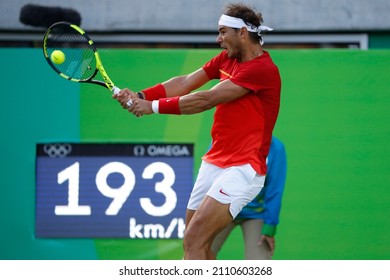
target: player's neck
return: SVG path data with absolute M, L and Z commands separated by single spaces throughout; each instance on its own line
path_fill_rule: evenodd
M 260 44 L 252 45 L 247 48 L 245 52 L 244 51 L 239 61 L 242 62 L 246 62 L 254 59 L 264 54 L 264 52 Z

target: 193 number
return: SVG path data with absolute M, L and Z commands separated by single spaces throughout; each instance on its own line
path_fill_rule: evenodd
M 117 215 L 133 190 L 136 182 L 135 174 L 129 166 L 121 162 L 110 162 L 102 166 L 98 171 L 96 175 L 95 182 L 98 190 L 103 196 L 113 199 L 104 213 L 110 216 Z M 155 184 L 155 191 L 162 194 L 165 198 L 165 202 L 159 206 L 155 206 L 152 202 L 150 198 L 140 198 L 140 204 L 144 211 L 150 215 L 155 216 L 164 216 L 169 214 L 175 209 L 177 202 L 177 197 L 176 193 L 172 188 L 176 178 L 174 170 L 167 164 L 163 162 L 153 162 L 145 167 L 142 174 L 143 179 L 152 179 L 157 172 L 163 174 L 163 179 Z M 80 165 L 78 161 L 71 165 L 59 172 L 57 178 L 57 183 L 62 184 L 68 181 L 68 200 L 67 205 L 55 205 L 55 215 L 91 215 L 92 211 L 90 205 L 79 205 L 79 186 Z M 110 174 L 118 173 L 122 175 L 124 179 L 122 185 L 114 188 L 109 185 L 107 181 Z

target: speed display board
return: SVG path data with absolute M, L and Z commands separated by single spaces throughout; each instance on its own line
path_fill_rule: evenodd
M 92 238 L 183 238 L 185 226 L 184 220 L 187 203 L 193 185 L 193 144 L 117 144 L 43 143 L 36 146 L 36 217 L 35 232 L 37 238 L 75 238 L 79 237 Z

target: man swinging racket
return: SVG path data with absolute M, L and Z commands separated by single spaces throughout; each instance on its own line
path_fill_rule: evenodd
M 172 78 L 164 82 L 136 93 L 126 88 L 113 96 L 124 108 L 138 117 L 151 114 L 197 114 L 215 107 L 214 121 L 211 129 L 212 143 L 211 148 L 203 157 L 196 181 L 188 203 L 186 215 L 186 229 L 184 237 L 184 259 L 216 259 L 211 246 L 216 235 L 224 229 L 237 215 L 246 204 L 253 200 L 263 187 L 267 170 L 266 161 L 270 146 L 273 131 L 279 112 L 281 84 L 279 70 L 272 60 L 269 53 L 262 48 L 263 40 L 261 31 L 273 29 L 260 25 L 263 21 L 262 14 L 243 4 L 228 4 L 219 20 L 217 41 L 223 50 L 199 69 L 189 74 Z M 220 82 L 209 90 L 196 90 L 212 79 L 219 79 Z

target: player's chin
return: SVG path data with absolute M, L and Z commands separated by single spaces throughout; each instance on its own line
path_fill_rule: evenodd
M 225 49 L 229 58 L 235 58 L 235 53 L 232 51 L 228 49 Z
M 221 48 L 225 50 L 229 58 L 231 57 L 231 51 L 228 51 L 230 50 L 226 47 L 221 46 Z

